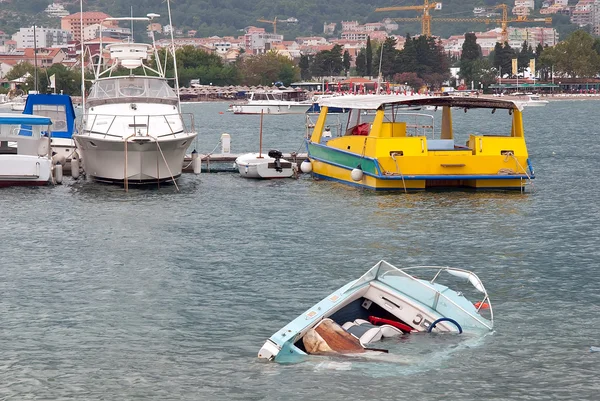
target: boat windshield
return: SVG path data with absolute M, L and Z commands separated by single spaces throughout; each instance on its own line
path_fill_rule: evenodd
M 172 98 L 176 99 L 177 97 L 173 90 L 165 80 L 161 79 L 141 77 L 121 77 L 117 78 L 109 78 L 96 81 L 93 85 L 88 100 L 134 97 L 154 99 L 152 98 Z

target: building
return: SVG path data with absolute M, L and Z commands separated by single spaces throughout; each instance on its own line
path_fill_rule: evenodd
M 19 32 L 18 32 L 13 35 L 13 39 L 17 42 L 17 48 L 48 48 L 65 46 L 72 38 L 71 33 L 65 30 L 40 27 L 35 27 L 35 33 L 33 26 L 28 28 L 20 28 Z
M 250 54 L 261 54 L 267 52 L 271 49 L 272 44 L 283 43 L 283 35 L 280 35 L 272 33 L 267 33 L 264 28 L 248 27 L 245 35 L 244 36 L 244 47 L 246 52 Z
M 61 63 L 66 57 L 66 53 L 60 48 L 41 49 L 37 49 L 37 54 L 34 55 L 34 48 L 27 48 L 25 49 L 19 50 L 8 53 L 0 54 L 0 63 L 11 64 L 13 65 L 17 63 L 26 62 L 35 65 L 37 58 L 37 66 L 43 68 L 47 68 L 57 63 Z
M 61 19 L 61 29 L 65 30 L 71 33 L 74 40 L 79 41 L 81 40 L 81 34 L 82 30 L 89 26 L 102 23 L 106 18 L 110 18 L 110 16 L 102 12 L 92 11 L 94 12 L 89 12 L 77 13 L 66 16 Z M 102 26 L 109 27 L 118 27 L 117 21 L 106 21 Z M 83 21 L 83 26 L 81 26 L 81 18 Z
M 59 17 L 61 18 L 69 15 L 69 12 L 65 9 L 63 5 L 58 3 L 53 3 L 49 5 L 48 6 L 44 11 L 48 16 L 53 17 Z
M 571 14 L 571 22 L 580 26 L 591 25 L 593 20 L 592 16 L 593 8 L 595 0 L 580 0 L 575 6 L 575 7 Z
M 115 39 L 123 40 L 131 38 L 131 29 L 111 26 L 110 27 L 102 26 L 102 37 L 109 37 Z M 100 37 L 100 24 L 94 24 L 84 28 L 83 33 L 83 37 L 84 41 L 86 41 Z
M 330 35 L 334 34 L 336 27 L 337 24 L 335 23 L 324 23 L 324 27 L 323 32 L 325 35 Z

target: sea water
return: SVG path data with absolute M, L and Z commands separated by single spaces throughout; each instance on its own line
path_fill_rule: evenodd
M 252 181 L 231 173 L 184 175 L 179 182 L 181 193 L 174 186 L 125 192 L 120 188 L 67 178 L 62 186 L 35 188 L 11 188 L 0 190 L 0 273 L 0 399 L 306 400 L 495 399 L 596 399 L 600 389 L 599 371 L 600 353 L 589 351 L 600 344 L 599 248 L 600 148 L 596 101 L 559 101 L 524 111 L 526 138 L 536 177 L 533 192 L 521 193 L 459 191 L 406 194 L 377 194 L 303 176 L 299 180 Z M 274 332 L 335 289 L 360 275 L 382 258 L 397 266 L 440 264 L 473 270 L 484 281 L 492 300 L 496 320 L 494 331 L 484 336 L 419 335 L 389 342 L 394 356 L 381 360 L 312 357 L 298 364 L 263 363 L 256 358 L 259 348 Z M 194 112 L 199 130 L 198 151 L 207 154 L 217 147 L 221 133 L 231 134 L 233 153 L 258 151 L 259 117 L 229 114 L 225 103 L 184 104 L 184 111 Z M 303 152 L 304 116 L 265 116 L 263 131 L 263 148 Z M 492 129 L 484 115 L 473 130 Z

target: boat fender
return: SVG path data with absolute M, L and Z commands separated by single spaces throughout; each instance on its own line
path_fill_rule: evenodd
M 301 163 L 300 168 L 302 172 L 307 174 L 312 172 L 312 164 L 310 160 L 308 158 Z
M 77 179 L 79 176 L 79 158 L 77 152 L 75 152 L 72 157 L 71 160 L 71 174 L 72 178 Z
M 63 179 L 63 170 L 62 166 L 60 162 L 58 162 L 54 167 L 54 179 L 57 184 L 61 184 Z
M 409 333 L 413 331 L 412 327 L 406 324 L 396 321 L 388 319 L 381 318 L 373 316 L 369 316 L 368 320 L 369 320 L 370 323 L 375 325 L 380 324 L 386 324 L 397 328 L 401 330 L 405 333 Z
M 485 302 L 478 302 L 474 303 L 474 305 L 478 310 L 481 309 L 489 309 L 489 304 Z
M 355 181 L 361 181 L 363 177 L 363 171 L 360 165 L 351 170 L 351 178 Z

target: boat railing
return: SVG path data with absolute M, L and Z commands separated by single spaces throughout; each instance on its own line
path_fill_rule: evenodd
M 398 121 L 398 117 L 403 117 L 406 124 L 406 136 L 425 136 L 430 139 L 434 139 L 435 131 L 435 121 L 434 116 L 429 114 L 419 113 L 395 113 L 395 120 Z
M 191 133 L 195 132 L 195 121 L 193 113 L 175 113 L 171 114 L 149 115 L 129 115 L 95 114 L 82 118 L 80 132 L 86 132 L 103 135 L 106 137 L 115 137 L 120 138 L 126 136 L 122 134 L 117 135 L 109 133 L 112 127 L 119 123 L 125 124 L 138 136 L 156 136 L 159 138 L 182 133 Z M 159 125 L 162 129 L 166 128 L 166 133 L 155 135 L 155 130 Z M 177 119 L 173 120 L 174 116 Z
M 329 137 L 342 137 L 342 127 L 343 125 L 339 115 L 331 114 L 327 118 L 334 118 L 335 120 L 325 125 L 324 130 L 329 132 Z M 315 115 L 306 114 L 306 121 L 305 126 L 306 130 L 305 134 L 305 138 L 308 139 L 310 138 L 317 123 L 311 118 L 314 117 L 318 118 L 319 114 Z M 333 126 L 333 132 L 331 131 Z

